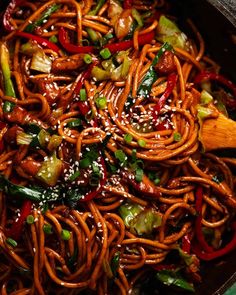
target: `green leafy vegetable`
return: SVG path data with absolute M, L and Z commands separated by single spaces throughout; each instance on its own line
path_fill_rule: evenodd
M 96 15 L 102 7 L 105 2 L 105 0 L 99 0 L 97 3 L 96 7 L 87 14 L 91 15 Z
M 154 67 L 158 62 L 160 58 L 166 50 L 172 50 L 172 46 L 168 43 L 164 43 L 153 60 L 151 65 L 149 69 L 143 79 L 140 85 L 137 93 L 139 96 L 148 97 L 150 93 L 152 86 L 157 79 L 157 74 L 154 68 Z
M 66 192 L 66 202 L 68 205 L 70 207 L 74 209 L 77 208 L 78 204 L 78 201 L 82 198 L 83 194 L 82 195 L 81 189 L 77 189 L 79 188 L 75 189 L 70 189 L 70 190 Z
M 77 179 L 80 175 L 80 171 L 78 169 L 76 172 L 72 174 L 69 178 L 70 181 L 73 181 Z
M 8 113 L 12 111 L 15 105 L 15 104 L 9 101 L 5 101 L 3 105 L 3 111 L 4 113 Z
M 190 265 L 193 263 L 193 255 L 191 255 L 187 253 L 180 248 L 178 248 L 179 254 L 180 256 L 188 267 Z
M 120 252 L 116 252 L 113 257 L 111 261 L 111 269 L 114 276 L 116 277 L 117 274 L 117 270 L 119 266 L 120 254 Z
M 157 279 L 167 286 L 176 286 L 184 290 L 192 292 L 195 292 L 195 290 L 192 284 L 188 282 L 183 278 L 182 277 L 180 273 L 175 271 L 169 270 L 160 270 L 156 275 Z
M 40 26 L 45 23 L 45 22 L 51 14 L 57 11 L 61 6 L 62 5 L 54 4 L 48 8 L 42 15 L 39 19 L 32 23 L 28 25 L 25 29 L 25 31 L 29 33 L 33 32 L 36 27 Z
M 115 154 L 115 158 L 118 159 L 121 164 L 125 164 L 127 160 L 127 156 L 126 155 L 123 151 L 124 150 L 116 150 L 114 154 Z
M 160 182 L 160 178 L 157 172 L 149 172 L 148 177 L 148 178 L 153 181 L 155 185 L 158 185 Z
M 142 169 L 138 167 L 135 172 L 135 179 L 137 182 L 141 182 L 143 178 L 144 173 L 143 169 Z

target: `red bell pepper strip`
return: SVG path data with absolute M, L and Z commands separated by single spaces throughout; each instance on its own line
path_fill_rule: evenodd
M 121 51 L 126 50 L 133 47 L 133 40 L 126 40 L 128 41 L 124 41 L 116 43 L 106 44 L 104 47 L 109 49 L 111 53 L 116 53 L 117 51 Z M 138 37 L 138 42 L 141 46 L 149 43 L 154 39 L 155 35 L 154 31 L 152 31 L 146 34 L 140 35 Z
M 94 62 L 88 66 L 87 70 L 83 73 L 74 90 L 74 94 L 77 95 L 79 94 L 81 89 L 83 85 L 85 80 L 89 78 L 90 78 L 91 73 L 93 68 L 97 63 L 97 61 Z
M 210 253 L 205 253 L 200 249 L 199 245 L 195 243 L 192 247 L 193 252 L 201 259 L 207 261 L 209 261 L 223 256 L 229 253 L 235 249 L 236 249 L 236 223 L 235 221 L 232 225 L 232 228 L 234 232 L 232 240 L 223 248 Z
M 95 198 L 102 190 L 104 185 L 105 185 L 107 178 L 107 172 L 105 163 L 104 159 L 100 154 L 100 163 L 102 167 L 103 178 L 101 179 L 99 184 L 96 190 L 90 191 L 92 192 L 87 193 L 83 199 L 80 199 L 81 202 L 86 202 L 91 200 Z
M 159 123 L 155 126 L 155 130 L 158 131 L 162 131 L 171 129 L 171 128 L 170 124 L 168 120 L 164 120 L 164 121 Z
M 195 78 L 194 82 L 197 84 L 198 84 L 206 80 L 209 80 L 216 81 L 222 84 L 228 88 L 233 92 L 234 98 L 235 100 L 233 101 L 229 100 L 226 102 L 229 107 L 236 107 L 236 85 L 232 82 L 223 76 L 212 72 L 204 72 L 206 71 L 199 73 Z
M 15 9 L 15 8 L 19 7 L 19 5 L 24 1 L 20 0 L 11 0 L 6 9 L 3 16 L 3 24 L 5 29 L 10 32 L 16 29 L 11 25 L 10 20 L 11 16 L 13 13 Z
M 91 74 L 93 68 L 97 63 L 97 61 L 94 61 L 93 63 L 88 66 L 87 70 L 83 73 L 76 86 L 74 90 L 74 95 L 68 99 L 66 100 L 62 98 L 60 101 L 59 106 L 60 107 L 66 108 L 74 97 L 80 93 L 80 91 L 82 88 L 85 80 L 89 78 Z M 87 115 L 87 113 L 91 110 L 86 102 L 79 101 L 77 104 L 78 108 L 79 108 L 80 112 L 83 116 Z M 95 125 L 92 127 L 96 127 Z
M 217 81 L 221 83 L 233 91 L 233 92 L 236 97 L 236 85 L 232 82 L 223 76 L 212 72 L 200 72 L 195 78 L 194 82 L 198 84 L 205 80 L 210 80 Z
M 14 34 L 17 36 L 29 39 L 31 39 L 37 42 L 38 44 L 44 46 L 42 47 L 47 47 L 58 53 L 60 49 L 59 48 L 57 45 L 44 38 L 28 33 L 20 31 L 18 31 Z
M 187 234 L 183 236 L 182 239 L 182 250 L 188 254 L 190 254 L 191 247 L 191 243 L 190 239 L 189 234 Z
M 77 103 L 77 107 L 78 106 L 80 113 L 84 116 L 88 115 L 87 114 L 90 110 L 89 106 L 84 102 L 80 101 Z
M 204 237 L 202 230 L 202 210 L 203 194 L 203 190 L 201 186 L 199 186 L 196 191 L 196 194 L 195 207 L 198 214 L 195 224 L 195 231 L 196 237 L 202 249 L 207 252 L 213 252 L 213 248 L 210 246 L 209 246 Z
M 8 236 L 11 237 L 16 240 L 20 240 L 19 239 L 22 234 L 24 223 L 25 222 L 28 215 L 30 215 L 31 211 L 32 202 L 29 200 L 25 200 L 21 208 L 20 214 L 19 218 L 15 221 L 14 222 L 12 226 L 8 232 Z
M 128 9 L 132 8 L 133 0 L 124 0 L 124 1 L 123 5 L 124 9 Z
M 79 46 L 71 44 L 68 39 L 68 35 L 66 31 L 62 26 L 59 30 L 58 36 L 60 44 L 62 45 L 64 49 L 71 53 L 92 53 L 95 51 L 95 47 L 93 46 Z
M 97 63 L 97 61 L 94 62 L 88 66 L 87 70 L 83 73 L 80 79 L 77 84 L 75 89 L 74 92 L 75 95 L 78 95 L 80 91 L 81 90 L 84 83 L 84 80 L 88 79 L 90 76 L 93 68 Z M 77 104 L 78 108 L 79 108 L 80 112 L 85 117 L 90 110 L 90 108 L 86 102 L 79 101 Z M 96 121 L 94 120 L 91 122 L 93 127 L 97 127 L 98 126 Z
M 156 105 L 154 106 L 152 115 L 154 123 L 155 129 L 158 130 L 158 124 L 159 126 L 158 118 L 160 111 L 163 107 L 167 99 L 168 99 L 172 92 L 177 82 L 178 77 L 176 73 L 175 74 L 174 72 L 170 74 L 167 79 L 167 87 L 165 91 L 160 98 Z

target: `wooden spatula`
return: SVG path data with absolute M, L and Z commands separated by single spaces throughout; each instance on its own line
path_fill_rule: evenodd
M 220 113 L 218 117 L 216 118 L 211 118 L 203 120 L 199 136 L 199 140 L 200 140 L 203 146 L 205 151 L 209 151 L 218 149 L 231 148 L 236 148 L 236 122 L 228 118 L 222 114 Z

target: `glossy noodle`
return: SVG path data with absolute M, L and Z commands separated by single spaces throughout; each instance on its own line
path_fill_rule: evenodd
M 170 5 L 165 1 L 100 1 L 76 1 L 72 0 L 30 1 L 12 1 L 2 15 L 0 54 L 1 77 L 0 96 L 0 276 L 1 294 L 91 294 L 134 294 L 149 277 L 155 277 L 157 284 L 164 283 L 166 277 L 175 278 L 171 285 L 190 291 L 201 281 L 200 264 L 223 256 L 234 250 L 236 243 L 236 226 L 233 220 L 236 206 L 235 191 L 235 159 L 230 156 L 222 156 L 214 150 L 215 134 L 208 134 L 213 143 L 212 148 L 204 147 L 201 132 L 204 124 L 235 109 L 236 89 L 234 84 L 219 74 L 220 66 L 206 55 L 204 41 L 194 24 L 189 20 L 184 21 L 188 34 L 183 33 L 177 17 L 170 14 Z

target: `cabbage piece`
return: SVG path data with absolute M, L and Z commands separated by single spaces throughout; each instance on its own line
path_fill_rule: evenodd
M 156 211 L 152 208 L 147 209 L 137 204 L 128 203 L 123 205 L 119 207 L 119 212 L 121 216 L 124 221 L 125 225 L 129 228 L 132 233 L 140 235 L 151 235 L 153 231 L 153 229 L 157 228 L 161 225 L 162 221 L 162 217 L 161 214 Z
M 30 68 L 33 70 L 34 70 L 45 73 L 49 73 L 51 72 L 52 62 L 50 58 L 45 54 L 43 50 L 39 49 L 33 53 L 33 55 Z
M 162 42 L 166 42 L 170 43 L 173 47 L 176 47 L 187 50 L 188 48 L 187 40 L 187 36 L 181 31 L 175 23 L 163 15 L 160 18 L 158 25 L 157 32 L 158 30 L 158 35 L 157 39 Z
M 63 164 L 61 160 L 57 158 L 55 152 L 53 155 L 47 158 L 46 159 L 42 164 L 42 165 L 37 174 L 36 177 L 37 178 L 43 182 L 50 186 L 52 186 L 56 185 L 58 179 L 61 173 L 63 166 Z

